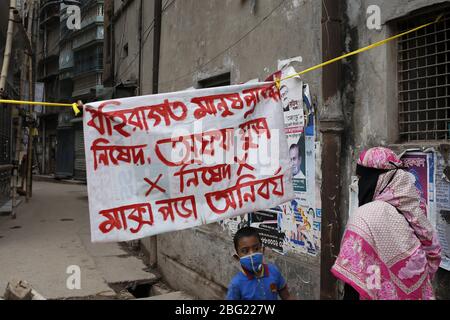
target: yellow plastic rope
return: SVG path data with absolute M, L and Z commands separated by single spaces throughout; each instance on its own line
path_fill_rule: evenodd
M 442 19 L 443 15 L 442 13 L 441 15 L 437 17 L 435 21 L 422 25 L 410 30 L 380 41 L 360 49 L 351 52 L 312 67 L 300 72 L 281 79 L 276 79 L 275 82 L 278 89 L 281 87 L 281 82 L 304 74 L 324 67 L 328 65 L 354 55 L 367 51 L 385 44 L 391 41 L 434 24 L 438 23 Z M 14 100 L 4 100 L 0 99 L 0 103 L 8 104 L 25 105 L 38 105 L 54 107 L 71 107 L 77 116 L 80 112 L 78 103 L 69 104 L 61 103 L 37 102 L 24 101 Z
M 82 111 L 80 111 L 78 103 L 69 104 L 65 103 L 59 103 L 39 102 L 24 101 L 14 100 L 6 100 L 0 99 L 0 103 L 8 104 L 23 105 L 33 105 L 37 106 L 42 105 L 40 106 L 59 107 L 72 107 L 73 111 L 74 111 L 75 115 L 77 115 Z
M 410 30 L 380 41 L 360 49 L 351 52 L 317 65 L 300 72 L 281 79 L 277 79 L 275 80 L 277 88 L 280 89 L 281 85 L 281 81 L 284 81 L 304 74 L 324 67 L 335 62 L 339 61 L 351 56 L 367 51 L 385 44 L 391 41 L 404 36 L 411 33 L 427 27 L 434 24 L 438 23 L 442 18 L 444 14 L 438 16 L 436 20 L 432 22 L 425 24 Z

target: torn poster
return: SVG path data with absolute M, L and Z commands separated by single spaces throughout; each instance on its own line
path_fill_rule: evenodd
M 281 232 L 279 225 L 279 212 L 274 210 L 267 210 L 263 211 L 259 211 L 251 214 L 249 214 L 250 226 L 257 229 L 262 241 L 263 245 L 272 249 L 280 253 L 283 253 L 284 233 Z
M 289 149 L 289 158 L 291 162 L 295 199 L 272 210 L 279 211 L 279 230 L 286 236 L 283 245 L 283 252 L 289 252 L 305 254 L 316 256 L 320 252 L 321 216 L 320 203 L 317 199 L 320 195 L 316 178 L 316 161 L 317 147 L 316 140 L 314 110 L 311 100 L 309 85 L 303 83 L 298 76 L 282 82 L 280 91 L 284 113 L 286 133 Z M 277 76 L 283 78 L 296 73 L 293 67 L 285 67 Z
M 352 176 L 351 179 L 351 183 L 349 186 L 349 218 L 351 218 L 355 213 L 359 207 L 359 200 L 358 198 L 359 188 L 358 184 L 359 180 L 357 176 Z
M 260 83 L 129 98 L 102 102 L 91 103 L 85 106 L 84 127 L 92 242 L 112 242 L 129 241 L 167 232 L 186 229 L 277 206 L 294 198 L 291 170 L 285 133 L 280 93 L 273 82 Z

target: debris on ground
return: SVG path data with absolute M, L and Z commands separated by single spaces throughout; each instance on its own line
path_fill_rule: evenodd
M 4 296 L 4 300 L 47 300 L 35 290 L 33 288 L 27 281 L 14 279 L 8 283 Z

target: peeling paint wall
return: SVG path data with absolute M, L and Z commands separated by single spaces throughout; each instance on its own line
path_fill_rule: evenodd
M 308 67 L 320 62 L 321 6 L 314 1 L 287 0 L 263 22 L 260 22 L 283 1 L 256 0 L 255 14 L 252 14 L 251 1 L 215 0 L 205 2 L 192 0 L 177 1 L 163 15 L 160 79 L 160 91 L 168 91 L 197 86 L 197 81 L 226 72 L 231 72 L 231 83 L 245 82 L 256 77 L 262 80 L 277 69 L 277 60 L 289 58 L 301 55 L 303 59 L 302 65 L 296 65 L 298 69 Z M 320 84 L 320 70 L 317 74 L 306 75 L 305 80 L 315 88 Z M 244 38 L 242 37 L 257 25 L 255 29 Z

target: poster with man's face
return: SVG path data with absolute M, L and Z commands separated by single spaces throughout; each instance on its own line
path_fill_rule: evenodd
M 302 192 L 306 192 L 306 183 L 305 160 L 305 140 L 303 132 L 299 132 L 297 133 L 290 133 L 287 138 L 289 145 L 289 155 L 290 163 L 292 170 L 294 191 L 296 194 Z
M 272 209 L 266 211 L 271 211 L 270 221 L 266 221 L 267 212 L 258 212 L 253 215 L 251 225 L 257 227 L 266 246 L 279 251 L 316 256 L 320 253 L 321 229 L 320 187 L 316 180 L 316 138 L 315 131 L 314 110 L 308 85 L 304 85 L 300 77 L 295 77 L 281 82 L 280 92 L 283 108 L 286 136 L 288 143 L 288 151 L 293 180 L 293 185 L 296 199 Z M 271 77 L 267 81 L 283 78 L 296 74 L 295 68 L 290 67 L 284 68 L 280 67 L 281 71 Z
M 306 191 L 305 148 L 305 137 L 304 128 L 305 122 L 303 108 L 303 90 L 298 90 L 298 86 L 290 88 L 293 82 L 286 82 L 280 89 L 284 113 L 286 129 L 286 133 L 289 147 L 289 157 L 292 169 L 294 192 L 298 193 Z
M 289 157 L 293 176 L 294 192 L 306 192 L 306 184 L 305 163 L 304 158 L 305 160 L 305 141 L 303 132 L 298 135 L 295 135 L 292 137 L 288 137 L 288 140 L 296 141 L 290 145 L 289 153 Z M 298 140 L 297 140 L 297 136 L 298 136 Z

